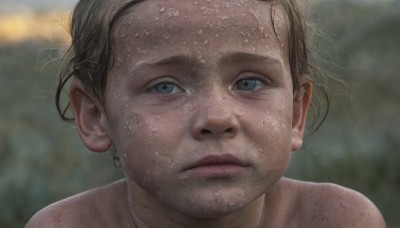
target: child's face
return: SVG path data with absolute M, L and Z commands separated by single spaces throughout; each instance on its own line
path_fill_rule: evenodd
M 270 13 L 271 3 L 251 0 L 210 1 L 174 0 L 148 0 L 137 5 L 119 21 L 114 49 L 115 60 L 107 90 L 106 111 L 109 128 L 108 132 L 119 154 L 124 170 L 133 189 L 140 188 L 151 194 L 136 197 L 153 197 L 163 204 L 186 214 L 205 217 L 212 215 L 230 213 L 247 205 L 261 195 L 279 180 L 287 167 L 292 147 L 293 92 L 288 60 L 286 23 L 283 10 L 278 6 L 274 19 L 278 40 L 272 28 Z M 210 162 L 220 162 L 228 164 L 193 168 L 197 162 L 207 157 Z

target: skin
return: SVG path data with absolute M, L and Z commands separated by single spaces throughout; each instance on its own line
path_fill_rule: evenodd
M 271 3 L 250 0 L 243 3 L 239 0 L 227 1 L 149 0 L 135 6 L 130 13 L 123 17 L 117 27 L 114 53 L 116 62 L 110 73 L 105 104 L 100 103 L 77 79 L 71 84 L 70 99 L 80 137 L 87 147 L 96 152 L 104 152 L 113 145 L 118 152 L 126 176 L 125 180 L 69 198 L 46 208 L 33 217 L 26 227 L 108 227 L 332 227 L 343 227 L 351 222 L 356 227 L 385 227 L 384 223 L 378 210 L 363 196 L 351 190 L 334 185 L 299 182 L 282 178 L 290 159 L 290 154 L 301 147 L 307 111 L 311 99 L 312 85 L 304 79 L 300 96 L 294 98 L 289 64 L 286 26 L 287 22 L 282 8 L 278 6 L 275 18 L 276 37 L 270 19 Z M 188 168 L 201 159 L 211 155 L 232 155 L 244 164 L 227 171 L 220 167 L 205 172 Z

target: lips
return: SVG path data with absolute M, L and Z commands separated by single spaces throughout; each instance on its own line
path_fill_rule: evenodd
M 246 164 L 235 156 L 229 154 L 225 154 L 223 155 L 209 155 L 199 160 L 191 165 L 184 170 L 186 171 L 197 172 L 203 174 L 231 174 L 239 171 L 241 168 L 246 167 Z

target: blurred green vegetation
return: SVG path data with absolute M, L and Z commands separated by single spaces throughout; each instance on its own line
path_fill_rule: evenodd
M 314 16 L 319 27 L 332 39 L 319 42 L 323 49 L 321 55 L 330 61 L 330 70 L 343 80 L 345 84 L 330 82 L 331 110 L 325 123 L 319 131 L 306 137 L 306 141 L 301 152 L 294 154 L 287 176 L 299 179 L 321 182 L 333 182 L 356 190 L 364 194 L 376 204 L 383 214 L 389 227 L 400 227 L 400 219 L 398 215 L 400 206 L 400 126 L 400 101 L 399 75 L 400 71 L 400 1 L 395 1 L 384 3 L 379 1 L 369 4 L 356 4 L 352 1 L 321 2 Z
M 312 15 L 319 26 L 332 40 L 318 41 L 323 50 L 320 54 L 330 61 L 329 69 L 342 78 L 345 84 L 330 81 L 331 93 L 331 111 L 325 123 L 317 133 L 308 135 L 303 150 L 294 154 L 287 176 L 303 180 L 323 182 L 333 182 L 360 191 L 374 202 L 384 215 L 389 227 L 400 227 L 400 218 L 396 209 L 400 208 L 400 120 L 399 116 L 400 80 L 399 74 L 400 70 L 400 2 L 390 1 L 383 3 L 359 4 L 343 1 L 322 1 Z M 51 62 L 63 52 L 58 46 L 36 41 L 32 41 L 27 43 L 0 48 L 0 198 L 0 227 L 21 227 L 38 210 L 51 203 L 66 197 L 116 180 L 122 177 L 121 170 L 113 167 L 111 154 L 97 154 L 88 152 L 80 142 L 73 124 L 62 122 L 56 114 L 53 98 L 56 78 L 55 73 L 58 62 Z

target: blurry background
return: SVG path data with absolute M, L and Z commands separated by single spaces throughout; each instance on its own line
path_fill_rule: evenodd
M 334 0 L 314 0 L 318 3 L 313 11 L 314 22 L 332 39 L 318 42 L 322 47 L 321 55 L 326 56 L 330 63 L 328 69 L 342 78 L 345 84 L 331 82 L 331 111 L 325 123 L 319 131 L 307 137 L 302 151 L 294 154 L 287 176 L 303 180 L 333 182 L 360 191 L 374 202 L 382 212 L 389 227 L 400 227 L 400 101 L 400 1 Z M 121 170 L 113 167 L 111 156 L 107 154 L 95 154 L 86 150 L 76 135 L 74 125 L 62 122 L 55 111 L 53 95 L 55 90 L 57 59 L 62 55 L 69 40 L 67 33 L 69 13 L 75 1 L 27 0 L 1 0 L 0 9 L 0 200 L 0 227 L 22 227 L 33 214 L 46 205 L 79 192 L 122 178 Z

